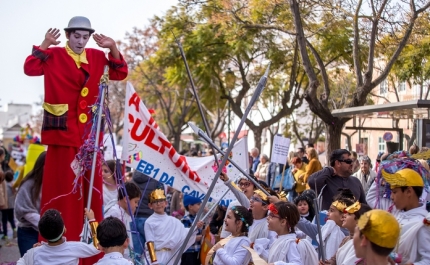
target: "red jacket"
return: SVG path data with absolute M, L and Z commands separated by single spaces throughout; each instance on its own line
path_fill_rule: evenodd
M 43 144 L 50 145 L 56 145 L 80 147 L 90 131 L 92 118 L 91 107 L 95 102 L 99 94 L 99 82 L 104 70 L 104 65 L 110 65 L 109 78 L 112 80 L 122 80 L 126 78 L 128 73 L 127 65 L 122 56 L 120 60 L 114 59 L 110 53 L 108 61 L 103 51 L 89 48 L 85 49 L 88 64 L 81 63 L 81 68 L 78 69 L 74 61 L 67 53 L 64 47 L 55 47 L 45 50 L 41 50 L 34 45 L 32 55 L 28 56 L 24 65 L 24 71 L 26 75 L 33 76 L 37 76 L 44 75 L 44 81 L 45 85 L 44 90 L 44 113 L 41 139 Z

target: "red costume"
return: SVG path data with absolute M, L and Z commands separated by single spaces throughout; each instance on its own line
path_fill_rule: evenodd
M 75 175 L 70 166 L 83 142 L 87 137 L 91 128 L 92 116 L 91 107 L 95 102 L 99 93 L 99 82 L 106 64 L 110 66 L 109 74 L 110 80 L 122 80 L 126 78 L 128 73 L 127 65 L 122 56 L 120 60 L 114 59 L 110 53 L 108 61 L 104 52 L 96 49 L 85 49 L 88 64 L 84 63 L 78 68 L 74 60 L 67 52 L 65 48 L 55 47 L 43 50 L 34 45 L 32 55 L 28 56 L 24 65 L 24 73 L 30 76 L 37 76 L 44 75 L 45 88 L 44 113 L 41 139 L 43 144 L 48 145 L 43 178 L 41 204 L 41 216 L 47 209 L 54 208 L 60 211 L 64 220 L 67 231 L 66 236 L 69 241 L 79 240 L 79 236 L 82 231 L 84 218 L 84 208 L 87 202 L 89 182 L 85 180 L 81 183 L 83 194 L 77 193 L 71 194 Z M 97 220 L 102 220 L 102 179 L 100 170 L 96 168 L 91 208 L 94 212 Z M 88 180 L 91 172 L 85 172 Z

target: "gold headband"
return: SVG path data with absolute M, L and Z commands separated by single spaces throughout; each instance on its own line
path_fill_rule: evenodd
M 334 201 L 332 204 L 332 206 L 333 206 L 338 210 L 341 212 L 344 212 L 345 208 L 347 208 L 347 207 L 344 203 L 337 200 L 338 201 Z
M 164 190 L 160 189 L 156 189 L 150 194 L 149 199 L 150 203 L 151 203 L 158 200 L 166 200 L 165 193 L 164 195 Z
M 258 189 L 254 191 L 254 193 L 262 198 L 262 200 L 266 201 L 267 203 L 268 199 L 267 195 L 263 192 L 260 190 Z
M 357 200 L 355 203 L 348 207 L 344 209 L 344 213 L 348 213 L 352 214 L 360 210 L 361 206 L 361 205 Z

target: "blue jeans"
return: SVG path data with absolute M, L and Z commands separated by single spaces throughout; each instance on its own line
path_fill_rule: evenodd
M 30 227 L 18 227 L 17 231 L 17 235 L 18 245 L 21 257 L 30 249 L 33 248 L 33 245 L 38 242 L 38 238 L 39 232 L 34 229 Z
M 144 250 L 145 242 L 146 242 L 144 230 L 144 225 L 146 221 L 149 218 L 140 217 L 136 217 L 135 219 L 137 230 L 138 233 L 133 233 L 132 236 L 133 247 L 136 254 L 141 256 Z M 133 229 L 134 228 L 130 229 L 133 230 Z

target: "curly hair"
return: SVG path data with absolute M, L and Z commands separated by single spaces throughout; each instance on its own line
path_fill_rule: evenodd
M 241 232 L 243 233 L 247 233 L 249 231 L 249 227 L 253 224 L 253 217 L 251 212 L 246 208 L 242 206 L 234 206 L 230 208 L 234 216 L 235 220 L 235 222 L 242 222 Z

